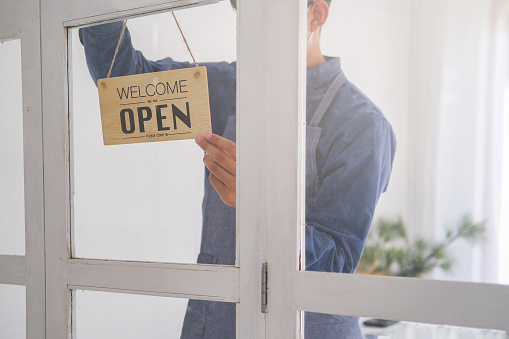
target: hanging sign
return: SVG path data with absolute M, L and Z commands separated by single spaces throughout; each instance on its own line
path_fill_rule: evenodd
M 109 145 L 188 139 L 211 132 L 211 127 L 207 72 L 205 66 L 119 77 L 99 79 L 97 84 L 99 93 L 100 106 L 104 144 Z

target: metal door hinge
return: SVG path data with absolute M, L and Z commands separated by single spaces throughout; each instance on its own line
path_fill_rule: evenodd
M 262 265 L 261 284 L 261 312 L 263 313 L 267 313 L 267 267 L 267 263 L 263 263 Z

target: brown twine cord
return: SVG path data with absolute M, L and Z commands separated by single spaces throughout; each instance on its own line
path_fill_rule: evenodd
M 199 66 L 196 61 L 193 55 L 186 39 L 181 29 L 177 19 L 173 11 L 172 10 L 172 14 L 178 27 L 181 34 L 186 45 L 191 56 L 196 67 L 200 67 Z
M 107 78 L 109 78 L 111 74 L 112 70 L 120 44 L 122 40 L 124 32 L 126 27 L 127 19 L 124 22 L 122 30 L 115 51 L 112 62 L 110 66 L 109 71 L 107 75 Z M 178 28 L 181 34 L 189 52 L 191 56 L 196 67 L 199 67 L 192 53 L 188 43 L 184 35 L 176 17 L 173 11 L 172 14 L 174 18 Z
M 107 78 L 109 78 L 111 74 L 112 68 L 114 64 L 115 59 L 118 52 L 119 47 L 126 27 L 127 19 L 123 21 L 124 22 L 120 37 L 117 44 L 113 58 L 109 71 L 107 75 Z

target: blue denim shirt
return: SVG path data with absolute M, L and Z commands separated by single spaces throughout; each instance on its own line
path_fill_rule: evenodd
M 350 82 L 346 82 L 337 93 L 318 126 L 321 130 L 315 153 L 306 155 L 315 161 L 320 188 L 312 200 L 307 196 L 306 213 L 306 270 L 353 273 L 361 257 L 377 201 L 388 185 L 396 146 L 393 130 L 379 109 Z M 235 260 L 235 209 L 225 206 L 216 206 L 217 195 L 206 179 L 201 253 L 198 259 L 200 263 L 233 265 Z M 235 117 L 236 101 L 236 63 L 199 63 L 207 67 L 209 82 L 210 104 L 213 133 L 223 135 L 228 122 Z M 94 81 L 106 77 L 123 23 L 117 22 L 80 30 L 80 39 L 85 48 L 88 66 Z M 234 333 L 235 315 L 230 308 L 221 310 L 217 303 L 198 302 L 189 306 L 184 327 L 192 327 L 199 323 L 194 334 L 185 337 L 228 338 Z M 177 62 L 170 58 L 154 61 L 148 60 L 132 46 L 129 32 L 126 28 L 112 71 L 112 76 L 127 75 L 183 68 L 195 66 L 187 62 Z M 326 62 L 307 70 L 307 123 L 309 123 L 321 100 L 334 79 L 341 71 L 339 58 L 327 58 Z M 339 327 L 329 331 L 322 326 L 306 322 L 306 328 L 316 327 L 315 336 L 306 334 L 306 338 L 336 338 L 338 333 L 344 333 L 340 327 L 347 317 L 336 317 L 325 322 L 336 321 Z M 227 321 L 218 319 L 207 321 L 212 326 L 219 326 L 223 322 L 229 322 L 228 330 L 217 329 L 217 335 L 207 335 L 205 331 L 205 321 L 199 317 L 207 317 L 207 313 L 211 316 L 233 318 Z M 227 132 L 233 141 L 235 136 L 234 130 Z M 308 313 L 305 317 L 318 318 L 317 314 Z M 217 307 L 214 311 L 208 310 L 208 304 L 213 308 Z M 192 310 L 198 311 L 193 317 Z
M 348 81 L 340 89 L 319 125 L 322 131 L 316 150 L 316 161 L 321 188 L 311 204 L 306 207 L 306 270 L 350 273 L 354 272 L 360 259 L 378 199 L 386 189 L 388 184 L 396 147 L 396 140 L 391 126 L 378 108 L 360 91 Z M 341 71 L 339 58 L 327 58 L 327 62 L 307 70 L 307 99 L 306 103 L 308 124 L 321 99 L 335 77 Z

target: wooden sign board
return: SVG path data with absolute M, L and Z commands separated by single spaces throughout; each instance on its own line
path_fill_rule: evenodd
M 108 145 L 189 139 L 211 132 L 210 110 L 206 67 L 198 67 L 112 78 L 98 79 L 98 86 L 104 145 Z

